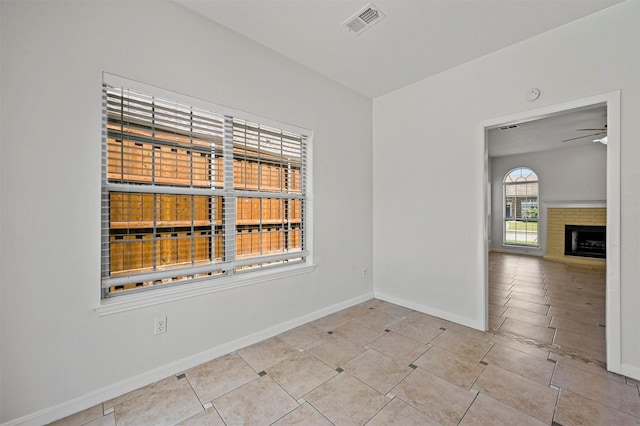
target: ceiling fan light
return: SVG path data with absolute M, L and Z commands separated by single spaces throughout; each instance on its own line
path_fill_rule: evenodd
M 607 145 L 608 141 L 608 137 L 606 135 L 605 137 L 598 139 L 594 139 L 593 142 L 597 142 L 601 143 L 605 145 Z

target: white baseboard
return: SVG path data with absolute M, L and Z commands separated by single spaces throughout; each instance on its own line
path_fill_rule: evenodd
M 496 247 L 489 250 L 493 252 L 512 254 L 516 254 L 534 256 L 542 257 L 545 256 L 545 252 L 541 249 L 516 248 L 516 247 L 512 248 L 506 247 Z
M 375 291 L 374 294 L 375 298 L 399 305 L 427 314 L 482 331 L 486 331 L 482 322 L 471 318 L 459 316 L 433 307 L 420 304 L 400 298 L 384 293 Z
M 640 381 L 640 368 L 626 364 L 621 364 L 621 374 L 627 377 Z
M 179 374 L 206 362 L 256 343 L 330 314 L 374 298 L 373 291 L 330 306 L 252 334 L 218 346 L 202 352 L 151 370 L 139 375 L 94 391 L 80 397 L 34 413 L 3 423 L 2 426 L 12 426 L 16 425 L 27 426 L 34 426 L 46 424 L 92 407 L 96 405 L 155 382 L 172 375 Z

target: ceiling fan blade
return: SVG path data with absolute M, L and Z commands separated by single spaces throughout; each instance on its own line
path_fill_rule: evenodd
M 607 130 L 606 128 L 584 128 L 582 129 L 576 129 L 576 131 L 599 131 L 603 132 Z
M 605 132 L 600 132 L 592 134 L 581 136 L 564 140 L 560 141 L 562 142 L 566 142 L 589 137 L 597 136 L 607 133 Z

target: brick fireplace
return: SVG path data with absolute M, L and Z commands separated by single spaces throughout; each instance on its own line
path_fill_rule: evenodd
M 565 255 L 566 245 L 567 226 L 571 227 L 592 226 L 606 227 L 606 208 L 592 207 L 573 207 L 551 208 L 547 208 L 547 249 L 545 259 L 569 263 L 602 267 L 606 267 L 606 260 L 603 258 L 585 257 L 579 256 Z

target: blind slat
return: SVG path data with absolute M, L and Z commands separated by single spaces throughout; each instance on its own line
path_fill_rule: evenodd
M 104 297 L 141 291 L 164 285 L 175 285 L 202 279 L 210 279 L 304 260 L 309 253 L 306 249 L 306 193 L 303 183 L 307 180 L 308 136 L 198 108 L 124 88 L 114 87 L 104 84 L 102 230 L 102 285 Z

